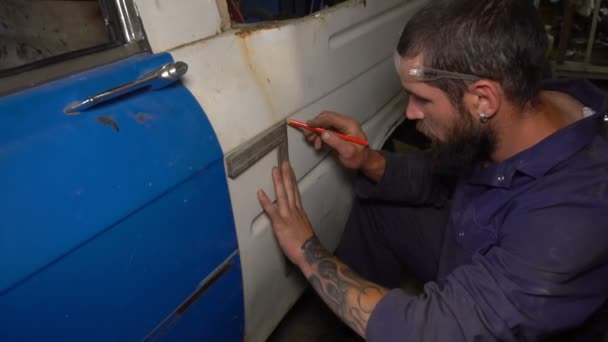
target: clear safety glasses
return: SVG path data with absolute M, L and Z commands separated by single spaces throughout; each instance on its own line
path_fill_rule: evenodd
M 423 66 L 417 66 L 407 70 L 408 74 L 407 73 L 406 77 L 411 77 L 413 80 L 426 82 L 427 81 L 433 81 L 441 79 L 458 79 L 468 81 L 477 81 L 482 78 L 472 75 L 459 73 L 430 68 Z

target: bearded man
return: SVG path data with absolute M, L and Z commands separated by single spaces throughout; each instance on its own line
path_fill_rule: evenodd
M 257 196 L 272 222 L 275 235 L 286 256 L 297 265 L 326 304 L 356 333 L 370 341 L 477 341 L 600 340 L 608 326 L 606 303 L 608 296 L 608 142 L 606 136 L 606 104 L 604 94 L 585 81 L 542 81 L 547 41 L 542 23 L 530 0 L 433 0 L 408 22 L 397 46 L 396 65 L 403 87 L 410 95 L 405 115 L 432 141 L 431 152 L 398 154 L 376 151 L 344 140 L 327 130 L 322 135 L 308 134 L 308 140 L 318 149 L 325 145 L 334 149 L 342 165 L 361 173 L 356 185 L 357 199 L 335 257 L 317 239 L 303 209 L 293 172 L 287 162 L 272 171 L 277 199 L 275 206 L 261 190 Z M 366 138 L 359 124 L 347 116 L 326 112 L 308 122 L 312 126 L 328 128 L 360 138 Z M 398 288 L 404 266 L 426 283 L 421 294 L 413 295 Z M 457 179 L 451 187 L 449 179 Z

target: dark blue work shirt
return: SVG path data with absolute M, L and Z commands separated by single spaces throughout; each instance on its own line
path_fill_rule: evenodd
M 608 297 L 608 141 L 604 135 L 606 110 L 604 95 L 587 82 L 560 81 L 546 84 L 544 88 L 568 93 L 597 113 L 558 131 L 534 146 L 500 163 L 476 165 L 470 176 L 460 182 L 453 196 L 451 216 L 436 282 L 426 283 L 422 295 L 412 296 L 399 289 L 391 290 L 378 304 L 370 318 L 366 333 L 368 341 L 533 341 L 579 326 L 604 304 Z M 387 198 L 429 204 L 440 195 L 430 180 L 428 158 L 407 155 L 404 157 L 388 156 L 386 174 L 373 191 L 385 192 Z M 407 198 L 408 193 L 418 197 Z

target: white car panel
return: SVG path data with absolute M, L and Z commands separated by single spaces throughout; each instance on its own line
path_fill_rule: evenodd
M 351 115 L 363 123 L 372 147 L 379 148 L 392 130 L 403 118 L 406 98 L 402 91 L 394 68 L 393 55 L 398 37 L 406 21 L 427 0 L 352 0 L 301 19 L 241 26 L 220 34 L 200 40 L 212 32 L 211 23 L 219 29 L 219 14 L 215 1 L 194 1 L 188 6 L 181 6 L 171 15 L 179 20 L 155 20 L 163 9 L 154 4 L 168 5 L 168 0 L 153 1 L 137 0 L 147 34 L 154 50 L 169 50 L 175 59 L 187 62 L 190 69 L 183 81 L 202 106 L 214 128 L 225 155 L 248 144 L 255 137 L 274 125 L 289 118 L 306 121 L 326 109 Z M 278 163 L 276 148 L 234 179 L 228 179 L 241 259 L 245 302 L 246 341 L 262 341 L 267 337 L 300 295 L 307 283 L 296 270 L 290 269 L 274 238 L 270 225 L 256 198 L 256 191 L 261 188 L 274 197 L 270 169 Z M 327 151 L 316 152 L 306 143 L 298 130 L 287 127 L 289 157 L 298 180 L 305 208 L 316 231 L 326 246 L 332 250 L 336 247 L 352 203 L 351 173 L 345 171 Z

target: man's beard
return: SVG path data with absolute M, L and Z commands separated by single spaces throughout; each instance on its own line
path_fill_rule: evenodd
M 469 173 L 475 163 L 480 161 L 489 160 L 492 153 L 496 146 L 496 135 L 489 125 L 475 122 L 469 114 L 460 116 L 459 120 L 448 134 L 445 141 L 440 141 L 432 138 L 431 151 L 433 163 L 433 172 L 437 175 L 457 178 Z

